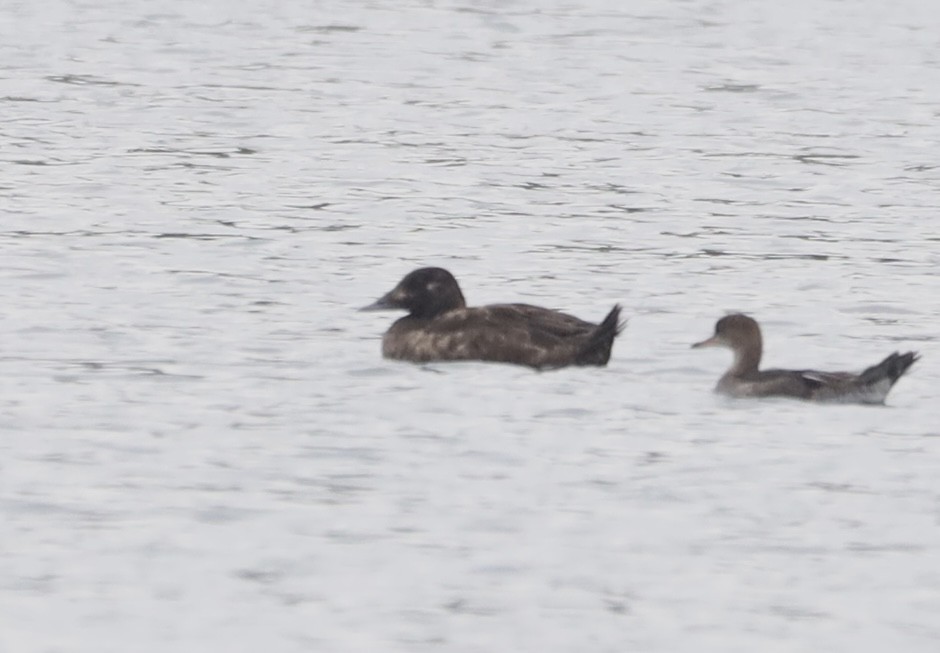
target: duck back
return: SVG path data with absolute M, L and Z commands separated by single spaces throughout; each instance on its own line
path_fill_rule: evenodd
M 542 369 L 576 365 L 604 365 L 609 361 L 613 340 L 622 328 L 619 321 L 620 307 L 616 305 L 601 324 L 597 325 L 561 312 L 526 304 L 503 304 L 471 308 L 458 308 L 429 319 L 407 316 L 396 321 L 383 338 L 383 355 L 388 358 L 418 362 L 472 360 L 511 363 Z
M 745 397 L 761 396 L 766 397 L 788 397 L 832 403 L 882 404 L 893 386 L 918 358 L 914 351 L 903 354 L 893 353 L 880 362 L 859 373 L 843 372 L 826 372 L 814 370 L 787 370 L 771 369 L 744 376 L 727 375 L 720 380 L 716 390 L 730 396 Z

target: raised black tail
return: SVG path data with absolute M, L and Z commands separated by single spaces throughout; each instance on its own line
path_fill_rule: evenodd
M 902 354 L 894 352 L 879 363 L 864 370 L 859 376 L 859 381 L 864 384 L 874 384 L 887 378 L 892 386 L 911 366 L 915 362 L 919 359 L 919 355 L 914 352 L 909 352 Z
M 592 365 L 603 366 L 607 364 L 609 360 L 614 339 L 625 328 L 625 322 L 620 321 L 621 306 L 619 304 L 614 306 L 604 319 L 590 335 L 587 341 L 578 353 L 576 361 L 577 365 Z

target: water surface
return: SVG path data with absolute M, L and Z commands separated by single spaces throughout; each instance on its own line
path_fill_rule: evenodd
M 933 83 L 940 19 L 932 2 L 613 2 L 286 2 L 277 4 L 93 2 L 7 3 L 0 26 L 0 276 L 0 651 L 15 651 L 677 651 L 938 650 L 940 593 L 938 346 L 940 240 L 936 214 L 940 87 Z M 356 313 L 416 266 L 443 265 L 456 273 L 470 302 L 529 301 L 599 320 L 618 301 L 631 319 L 607 368 L 546 373 L 482 364 L 411 366 L 381 360 L 378 340 L 394 316 Z M 727 401 L 709 392 L 730 355 L 689 350 L 726 310 L 748 310 L 764 324 L 768 365 L 860 369 L 896 350 L 918 349 L 924 356 L 881 408 Z

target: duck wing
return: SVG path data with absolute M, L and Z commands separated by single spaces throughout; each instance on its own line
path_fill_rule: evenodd
M 820 386 L 820 382 L 814 378 L 806 376 L 804 371 L 773 369 L 761 371 L 743 378 L 727 380 L 727 388 L 723 386 L 727 379 L 723 378 L 719 383 L 719 389 L 735 396 L 762 397 L 788 397 L 806 399 L 811 398 L 814 391 Z
M 486 312 L 490 321 L 496 325 L 513 323 L 532 329 L 534 333 L 561 339 L 574 338 L 588 335 L 596 329 L 599 325 L 560 311 L 532 305 L 518 304 L 500 304 L 481 307 L 477 310 Z
M 879 404 L 884 403 L 886 397 L 893 386 L 920 357 L 914 352 L 898 353 L 894 352 L 877 364 L 870 367 L 859 373 L 805 371 L 801 373 L 808 381 L 814 381 L 819 384 L 813 391 L 812 398 L 821 401 L 852 403 Z
M 606 365 L 609 359 L 613 342 L 625 325 L 620 321 L 621 306 L 615 305 L 599 325 L 559 311 L 526 304 L 508 304 L 482 307 L 490 313 L 497 328 L 511 323 L 519 326 L 520 330 L 525 332 L 533 345 L 542 350 L 547 362 L 538 366 L 547 367 L 570 365 Z

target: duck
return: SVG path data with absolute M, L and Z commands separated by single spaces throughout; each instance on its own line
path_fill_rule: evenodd
M 382 338 L 382 353 L 384 358 L 419 363 L 446 361 L 482 361 L 515 364 L 540 370 L 576 366 L 605 366 L 609 360 L 614 340 L 624 327 L 620 320 L 621 306 L 616 304 L 598 325 L 556 310 L 520 303 L 468 307 L 456 279 L 448 270 L 437 267 L 426 267 L 411 271 L 389 292 L 361 310 L 406 310 L 408 314 L 394 322 Z
M 692 345 L 693 348 L 721 346 L 730 348 L 734 354 L 733 364 L 718 381 L 715 391 L 731 397 L 787 397 L 819 402 L 874 404 L 883 404 L 891 388 L 920 357 L 916 352 L 893 353 L 880 362 L 858 373 L 805 370 L 759 369 L 762 355 L 762 337 L 760 328 L 756 320 L 745 314 L 737 313 L 724 316 L 718 320 L 712 337 Z

